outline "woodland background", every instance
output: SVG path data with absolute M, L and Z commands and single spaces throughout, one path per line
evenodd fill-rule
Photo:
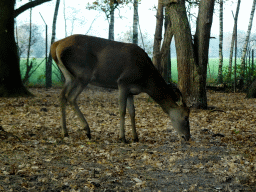
M 70 6 L 70 1 L 58 3 L 60 14 L 56 16 L 57 20 L 55 24 L 59 26 L 57 21 L 63 23 L 62 30 L 65 34 L 61 38 L 72 34 L 80 28 L 88 27 L 83 34 L 94 35 L 104 37 L 111 32 L 116 35 L 113 39 L 124 42 L 133 42 L 134 26 L 126 27 L 124 32 L 118 28 L 118 23 L 123 20 L 126 22 L 131 22 L 133 15 L 136 16 L 136 11 L 127 13 L 132 14 L 128 17 L 126 10 L 133 10 L 134 1 L 121 1 L 116 4 L 114 22 L 111 23 L 110 18 L 111 16 L 110 11 L 111 5 L 103 1 L 89 1 L 85 7 Z M 38 9 L 35 11 L 32 10 L 31 28 L 30 28 L 29 15 L 24 21 L 24 15 L 22 20 L 17 17 L 16 30 L 15 34 L 21 60 L 21 67 L 23 82 L 32 85 L 34 84 L 43 86 L 46 81 L 45 63 L 44 59 L 46 54 L 46 38 L 44 22 L 39 16 Z M 207 80 L 208 84 L 215 84 L 226 83 L 234 86 L 234 59 L 231 63 L 230 57 L 235 58 L 235 50 L 231 55 L 231 44 L 233 34 L 233 27 L 228 32 L 224 32 L 220 29 L 218 34 L 212 32 L 209 47 L 209 62 L 207 72 Z M 138 6 L 137 23 L 137 34 L 138 44 L 153 58 L 154 36 L 150 35 L 145 26 L 139 18 L 145 13 L 141 12 Z M 252 53 L 255 48 L 255 30 L 253 24 L 246 53 L 246 63 L 247 79 L 246 83 L 247 87 L 251 84 L 255 74 L 253 69 L 254 61 L 253 57 L 255 53 Z M 245 43 L 247 32 L 245 28 L 241 28 L 238 22 L 237 31 L 237 51 L 236 55 L 237 59 L 237 80 L 241 71 L 241 58 L 243 55 L 243 47 Z M 215 21 L 219 18 L 220 27 L 224 18 L 220 17 L 221 13 L 225 12 L 227 7 L 232 5 L 235 9 L 229 13 L 234 15 L 241 5 L 241 1 L 216 1 L 214 11 Z M 173 38 L 170 45 L 170 58 L 171 63 L 168 63 L 168 81 L 178 82 L 177 61 L 176 54 L 175 42 Z M 195 31 L 198 3 L 197 1 L 189 1 L 186 3 L 187 13 L 191 27 L 191 32 Z M 92 11 L 96 11 L 99 15 L 90 23 L 83 13 L 86 9 Z M 60 73 L 57 72 L 57 67 L 53 62 L 53 71 L 52 76 L 54 85 L 61 82 Z M 53 29 L 50 23 L 45 23 L 48 25 L 47 40 L 47 57 L 49 57 L 49 47 L 51 43 L 51 39 L 52 33 L 51 28 Z M 102 27 L 106 27 L 110 30 L 102 29 L 103 33 L 99 31 L 96 22 L 100 17 L 103 17 Z M 157 6 L 157 1 L 151 6 L 151 14 L 156 16 Z M 31 34 L 30 45 L 30 52 L 28 56 L 29 38 Z M 21 0 L 16 6 L 24 4 L 26 2 Z M 162 39 L 164 36 L 165 30 L 163 28 L 162 33 Z M 166 22 L 165 16 L 163 16 L 163 23 Z M 58 40 L 59 35 L 57 33 L 55 40 Z M 164 9 L 163 14 L 169 12 Z M 31 62 L 33 63 L 31 67 L 28 67 Z M 37 19 L 33 21 L 33 15 Z M 54 6 L 53 0 L 50 5 Z M 139 0 L 139 5 L 143 4 Z M 235 21 L 229 21 L 231 24 Z M 224 23 L 223 29 L 227 23 Z M 29 61 L 26 56 L 30 57 Z M 141 24 L 145 29 L 141 28 Z M 117 25 L 114 25 L 116 21 Z M 104 16 L 106 20 L 104 21 Z M 239 11 L 238 18 L 239 20 Z

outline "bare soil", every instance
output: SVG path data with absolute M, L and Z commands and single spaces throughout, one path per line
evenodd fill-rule
M 119 128 L 118 92 L 90 87 L 79 96 L 79 105 L 91 127 L 92 139 L 88 139 L 71 107 L 67 107 L 67 124 L 70 137 L 63 139 L 60 126 L 60 113 L 58 97 L 60 89 L 30 89 L 37 96 L 33 98 L 0 98 L 0 191 L 109 191 L 214 191 L 256 191 L 256 130 L 255 126 L 256 108 L 256 99 L 244 99 L 245 94 L 221 93 L 208 92 L 208 104 L 217 107 L 211 110 L 191 110 L 190 120 L 192 139 L 188 142 L 181 141 L 173 129 L 167 116 L 160 107 L 144 94 L 135 97 L 136 115 L 136 122 L 139 139 L 139 143 L 132 143 L 131 125 L 128 114 L 126 122 L 126 137 L 130 143 L 126 144 L 118 142 Z

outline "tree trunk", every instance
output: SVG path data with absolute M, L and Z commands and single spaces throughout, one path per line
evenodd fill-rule
M 138 0 L 134 0 L 134 4 L 132 5 L 134 5 L 134 9 L 133 22 L 133 42 L 134 44 L 138 44 Z
M 247 33 L 247 34 L 243 48 L 241 60 L 241 64 L 242 70 L 241 78 L 244 79 L 244 77 L 245 73 L 244 75 L 245 60 L 248 44 L 251 31 L 253 19 L 255 10 L 256 0 L 254 0 L 253 3 L 251 12 L 250 17 Z
M 174 35 L 176 48 L 178 68 L 178 73 L 179 87 L 181 91 L 186 102 L 198 108 L 207 108 L 206 85 L 207 68 L 208 60 L 208 56 L 210 33 L 212 22 L 213 11 L 214 5 L 214 0 L 200 0 L 198 19 L 197 17 L 197 23 L 196 32 L 193 45 L 191 32 L 186 12 L 185 4 L 185 0 L 176 0 L 176 4 L 175 2 L 168 4 L 168 9 L 169 11 L 173 29 L 174 29 Z
M 0 52 L 3 54 L 0 54 L 0 97 L 5 97 L 28 96 L 32 96 L 32 94 L 26 89 L 22 83 L 20 72 L 19 63 L 19 59 L 17 51 L 17 47 L 15 42 L 14 33 L 14 18 L 20 14 L 28 9 L 39 5 L 46 2 L 51 0 L 38 0 L 27 3 L 14 11 L 15 0 L 1 0 L 0 3 L 1 10 L 0 25 Z
M 30 63 L 29 60 L 30 56 L 31 40 L 31 36 L 32 30 L 31 26 L 32 22 L 32 8 L 30 8 L 30 16 L 29 31 L 29 40 L 28 47 L 27 56 L 26 67 L 26 71 L 25 75 L 23 79 L 23 84 L 25 84 L 29 81 L 30 73 L 31 70 L 33 65 L 33 62 Z
M 165 78 L 166 82 L 169 82 L 171 77 L 172 76 L 167 73 L 172 73 L 167 69 L 171 69 L 170 52 L 170 46 L 173 36 L 173 30 L 170 19 L 168 12 L 167 14 L 167 9 L 165 9 L 165 31 L 164 38 L 161 49 L 161 67 L 163 70 L 162 76 Z
M 168 13 L 169 11 L 172 27 L 173 29 L 176 48 L 177 57 L 178 77 L 178 83 L 180 91 L 181 91 L 185 101 L 189 104 L 193 98 L 194 95 L 192 95 L 194 89 L 193 86 L 194 86 L 193 81 L 193 75 L 192 75 L 195 64 L 192 40 L 191 32 L 188 20 L 186 13 L 185 2 L 185 0 L 180 0 L 176 3 L 172 3 L 168 5 Z
M 219 61 L 218 78 L 218 83 L 222 83 L 223 81 L 222 75 L 223 59 L 223 0 L 220 0 L 220 7 L 219 22 L 220 26 L 219 35 Z
M 48 70 L 46 72 L 46 88 L 48 88 L 52 87 L 52 57 L 50 53 L 49 54 L 48 60 L 47 62 Z M 58 13 L 59 8 L 60 0 L 56 0 L 56 2 L 54 14 L 52 28 L 52 33 L 51 44 L 55 41 L 56 31 L 56 25 Z
M 247 92 L 246 98 L 256 98 L 256 80 L 254 80 L 252 84 L 250 86 Z
M 14 10 L 15 0 L 1 0 L 0 3 L 1 10 L 0 23 L 0 80 L 0 97 L 4 97 L 25 96 L 33 96 L 27 90 L 22 83 L 21 79 L 17 49 L 14 36 Z
M 114 13 L 115 7 L 114 3 L 110 5 L 110 15 L 109 30 L 109 38 L 107 39 L 111 40 L 114 40 Z
M 237 75 L 237 22 L 236 20 L 235 25 L 234 37 L 235 43 L 234 41 L 235 47 L 235 55 L 234 70 L 234 92 L 236 92 Z M 231 76 L 231 73 L 230 74 Z
M 253 81 L 254 79 L 254 74 L 253 76 L 254 72 L 254 49 L 252 49 L 252 63 L 251 67 L 252 75 Z
M 66 17 L 65 10 L 66 12 L 65 4 L 65 0 L 63 0 L 63 11 L 64 21 L 65 33 L 65 37 L 67 37 L 67 30 Z
M 229 62 L 229 69 L 228 67 L 229 75 L 229 76 L 231 80 L 232 66 L 233 53 L 234 47 L 236 34 L 237 28 L 237 24 L 238 18 L 240 7 L 241 0 L 238 0 L 236 11 L 234 19 L 234 24 L 232 36 L 231 45 L 230 51 Z
M 163 70 L 161 66 L 161 55 L 160 51 L 162 36 L 163 18 L 163 5 L 162 0 L 158 0 L 158 6 L 156 18 L 156 25 L 154 41 L 153 50 L 153 63 L 161 74 L 163 74 Z
M 207 67 L 208 61 L 209 47 L 210 35 L 212 23 L 213 13 L 215 0 L 201 0 L 199 6 L 199 11 L 197 21 L 196 32 L 194 40 L 194 47 L 196 59 L 195 59 L 198 66 L 197 71 L 198 69 L 199 79 L 199 94 L 197 98 L 197 104 L 196 104 L 198 108 L 207 109 L 207 102 L 206 89 Z

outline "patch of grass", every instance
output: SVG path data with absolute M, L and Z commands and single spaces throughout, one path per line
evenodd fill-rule
M 37 58 L 36 61 L 31 70 L 33 72 L 30 77 L 29 79 L 28 86 L 39 87 L 44 86 L 45 84 L 45 59 L 43 58 Z M 52 81 L 54 86 L 56 85 L 60 85 L 61 83 L 59 79 L 60 75 L 60 73 L 58 68 L 54 61 L 52 63 Z M 23 78 L 26 72 L 26 59 L 21 58 L 20 63 L 20 69 L 22 78 Z M 30 58 L 30 61 L 34 59 L 32 58 Z

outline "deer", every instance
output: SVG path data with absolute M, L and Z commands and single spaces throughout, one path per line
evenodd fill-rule
M 69 101 L 75 113 L 79 118 L 88 138 L 91 139 L 91 133 L 89 125 L 79 108 L 77 101 L 78 96 L 85 88 L 89 84 L 107 88 L 118 89 L 118 98 L 120 117 L 120 134 L 119 138 L 122 142 L 126 142 L 125 133 L 125 117 L 127 108 L 130 115 L 133 139 L 134 142 L 139 142 L 135 124 L 135 117 L 134 96 L 143 92 L 149 95 L 155 102 L 159 104 L 163 111 L 170 117 L 172 124 L 178 135 L 186 141 L 190 139 L 189 115 L 190 111 L 186 104 L 182 99 L 182 95 L 176 94 L 172 87 L 168 85 L 158 71 L 145 51 L 136 44 L 119 42 L 92 36 L 77 34 L 65 38 L 55 42 L 51 46 L 51 55 L 54 60 L 63 74 L 65 79 L 64 86 L 60 94 L 61 121 L 62 133 L 65 138 L 69 136 L 66 125 L 66 106 Z

